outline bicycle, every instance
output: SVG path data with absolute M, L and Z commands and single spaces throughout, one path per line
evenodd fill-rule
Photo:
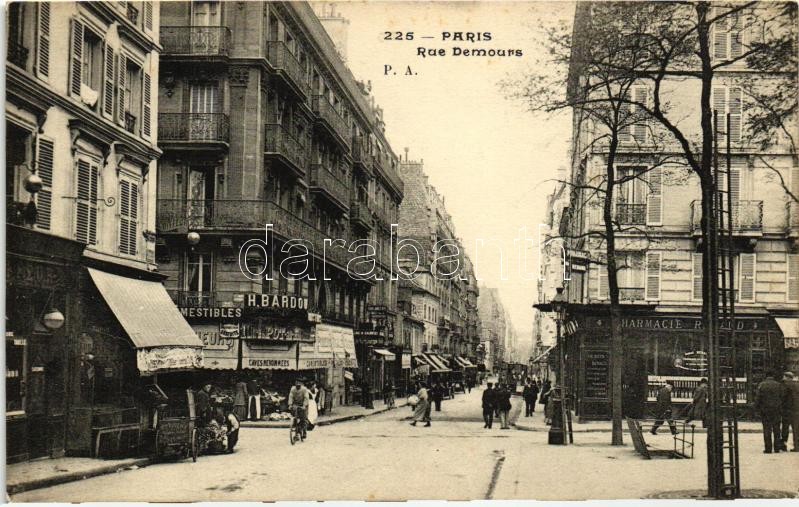
M 290 428 L 290 440 L 292 446 L 298 441 L 304 441 L 307 434 L 307 428 L 306 419 L 300 407 L 298 407 L 293 410 L 294 414 L 292 418 L 292 422 Z

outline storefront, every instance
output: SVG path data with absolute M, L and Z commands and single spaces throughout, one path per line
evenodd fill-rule
M 776 317 L 777 324 L 783 334 L 784 344 L 784 354 L 785 370 L 793 372 L 795 374 L 799 374 L 799 318 L 795 317 Z
M 623 403 L 625 414 L 634 417 L 649 417 L 659 388 L 667 381 L 674 382 L 673 403 L 678 407 L 689 403 L 699 381 L 707 376 L 707 352 L 704 346 L 704 332 L 701 318 L 697 314 L 660 312 L 653 310 L 624 313 L 621 323 L 624 343 L 623 376 Z M 610 418 L 610 354 L 608 320 L 606 313 L 595 311 L 587 314 L 570 316 L 577 325 L 570 334 L 564 337 L 567 378 L 570 392 L 575 393 L 577 415 L 584 420 Z M 783 336 L 774 319 L 765 313 L 740 314 L 733 323 L 725 323 L 726 327 L 734 326 L 736 339 L 735 353 L 736 381 L 739 402 L 752 407 L 754 390 L 769 370 L 783 364 Z
M 440 355 L 436 353 L 424 353 L 412 357 L 415 364 L 414 371 L 415 380 L 420 381 L 425 381 L 429 384 L 437 382 L 443 382 L 448 380 L 452 370 L 447 365 L 447 361 Z
M 21 227 L 7 225 L 5 350 L 6 354 L 6 454 L 8 463 L 49 456 L 63 456 L 66 446 L 67 413 L 69 406 L 68 361 L 70 344 L 76 341 L 81 325 L 78 284 L 81 257 L 85 244 L 52 236 Z
M 67 452 L 74 455 L 101 457 L 115 457 L 133 455 L 148 443 L 143 441 L 153 427 L 152 410 L 145 386 L 157 382 L 158 376 L 165 381 L 174 373 L 195 371 L 202 366 L 202 342 L 173 305 L 169 296 L 156 275 L 145 273 L 112 273 L 96 267 L 87 267 L 82 273 L 82 328 L 76 344 L 71 349 L 71 379 L 73 388 L 68 416 Z

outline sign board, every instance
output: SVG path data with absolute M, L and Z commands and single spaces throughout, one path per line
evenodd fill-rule
M 263 340 L 289 342 L 312 342 L 313 338 L 308 330 L 295 325 L 277 323 L 260 319 L 255 321 L 241 324 L 241 337 L 245 339 L 254 340 Z
M 608 398 L 609 394 L 609 349 L 586 349 L 583 354 L 585 387 L 584 388 L 585 397 L 590 398 Z
M 141 373 L 153 373 L 163 370 L 202 368 L 202 349 L 198 348 L 182 347 L 164 347 L 160 348 L 137 349 L 137 367 Z
M 245 295 L 245 303 L 248 308 L 258 308 L 280 310 L 308 310 L 308 298 L 304 297 L 291 295 L 265 294 L 250 293 Z
M 190 422 L 188 418 L 180 419 L 162 419 L 158 422 L 157 433 L 157 442 L 161 445 L 166 445 L 185 444 L 189 442 L 190 438 Z
M 193 319 L 227 319 L 242 318 L 242 309 L 237 307 L 179 307 L 178 309 L 183 317 L 190 320 Z

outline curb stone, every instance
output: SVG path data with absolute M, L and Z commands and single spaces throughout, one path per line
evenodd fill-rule
M 108 465 L 89 470 L 62 474 L 18 483 L 7 486 L 7 495 L 12 495 L 21 493 L 27 491 L 49 487 L 70 482 L 73 482 L 98 476 L 110 474 L 134 467 L 140 468 L 147 466 L 153 462 L 153 458 L 142 458 L 135 461 L 122 464 L 116 464 Z

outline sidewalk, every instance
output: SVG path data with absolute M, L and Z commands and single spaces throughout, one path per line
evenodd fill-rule
M 54 458 L 47 458 L 7 465 L 6 470 L 6 489 L 8 495 L 16 494 L 24 491 L 52 486 L 63 483 L 76 481 L 96 476 L 117 472 L 122 470 L 146 466 L 151 462 L 151 458 L 132 458 L 117 460 L 107 460 L 91 458 L 71 457 Z
M 373 403 L 375 409 L 366 409 L 361 406 L 339 406 L 334 408 L 331 413 L 323 415 L 318 417 L 316 425 L 321 426 L 358 419 L 385 412 L 388 410 L 383 401 L 381 400 Z M 241 421 L 241 427 L 252 428 L 290 428 L 290 420 L 278 421 L 262 421 Z M 405 407 L 407 404 L 407 398 L 403 398 L 396 399 L 395 408 Z
M 518 430 L 529 431 L 539 431 L 548 432 L 550 427 L 544 423 L 543 410 L 537 409 L 532 417 L 526 417 L 521 414 L 514 425 Z M 574 415 L 572 427 L 574 433 L 612 432 L 612 421 L 591 421 L 579 423 L 575 419 Z M 762 423 L 749 421 L 739 421 L 738 425 L 739 429 L 739 433 L 762 433 Z M 695 426 L 694 429 L 695 433 L 707 433 L 706 429 L 702 427 L 701 422 L 694 421 Z M 665 422 L 664 425 L 660 428 L 660 432 L 668 433 L 668 426 Z M 623 431 L 629 433 L 625 420 L 623 423 Z M 689 431 L 690 426 L 686 426 L 686 431 Z

